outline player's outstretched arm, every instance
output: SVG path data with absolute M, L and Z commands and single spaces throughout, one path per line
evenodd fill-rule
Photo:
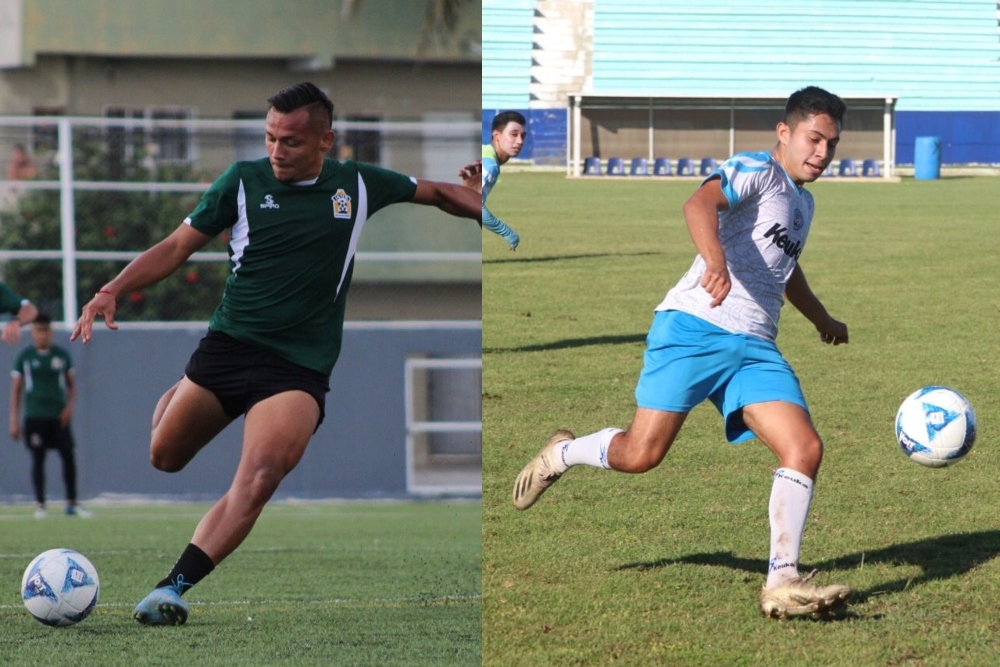
M 186 261 L 192 253 L 206 245 L 213 238 L 185 224 L 181 224 L 171 235 L 142 253 L 126 266 L 118 276 L 101 288 L 84 307 L 69 340 L 74 341 L 81 336 L 84 344 L 90 340 L 93 323 L 98 316 L 102 316 L 109 329 L 114 330 L 118 328 L 114 320 L 118 295 L 147 287 L 158 282 L 172 273 Z
M 823 304 L 813 292 L 810 287 L 801 266 L 797 264 L 785 288 L 785 294 L 788 301 L 808 319 L 816 328 L 820 335 L 822 342 L 835 345 L 849 342 L 847 325 L 831 317 Z
M 417 188 L 411 201 L 418 204 L 434 206 L 445 212 L 458 217 L 473 219 L 482 224 L 481 201 L 481 196 L 471 188 L 461 185 L 421 179 L 417 179 Z
M 489 209 L 483 204 L 482 211 L 483 226 L 502 237 L 508 244 L 511 251 L 515 250 L 519 244 L 519 237 L 518 233 L 489 211 Z

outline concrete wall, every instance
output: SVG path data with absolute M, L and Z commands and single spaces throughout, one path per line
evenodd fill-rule
M 141 494 L 198 499 L 215 499 L 228 488 L 239 457 L 243 419 L 236 420 L 184 470 L 170 475 L 156 470 L 148 463 L 150 420 L 154 406 L 164 391 L 177 381 L 205 329 L 173 330 L 120 330 L 114 333 L 100 327 L 89 344 L 69 343 L 66 331 L 57 331 L 56 343 L 67 348 L 74 358 L 79 391 L 73 427 L 76 442 L 80 499 L 85 501 L 100 494 Z M 325 418 L 298 467 L 283 481 L 278 497 L 380 498 L 406 496 L 404 393 L 404 361 L 408 356 L 481 357 L 481 326 L 480 322 L 438 322 L 348 322 L 341 357 L 332 376 Z M 0 501 L 31 501 L 30 457 L 24 445 L 8 438 L 0 464 Z M 61 502 L 64 493 L 58 455 L 50 451 L 46 464 L 49 502 Z M 0 366 L 7 374 L 19 349 L 31 341 L 26 337 L 18 347 L 0 346 Z M 10 381 L 0 382 L 0 405 L 9 406 Z

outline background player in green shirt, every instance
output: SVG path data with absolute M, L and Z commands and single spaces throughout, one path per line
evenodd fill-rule
M 89 517 L 91 512 L 77 505 L 77 481 L 73 441 L 70 425 L 76 394 L 76 386 L 71 357 L 66 350 L 54 344 L 50 316 L 38 313 L 32 325 L 31 334 L 33 345 L 25 348 L 16 358 L 12 372 L 10 407 L 10 436 L 16 440 L 22 437 L 32 457 L 31 478 L 37 504 L 35 518 L 41 519 L 47 516 L 45 492 L 45 457 L 49 449 L 57 450 L 61 458 L 66 497 L 66 515 Z M 22 396 L 24 400 L 24 415 L 23 430 L 20 422 Z
M 30 324 L 38 314 L 36 307 L 27 299 L 19 295 L 5 283 L 0 282 L 0 312 L 9 314 L 13 316 L 0 330 L 0 340 L 11 345 L 18 343 L 21 339 L 21 328 Z
M 182 470 L 206 444 L 241 414 L 245 415 L 241 457 L 231 488 L 205 515 L 173 569 L 136 608 L 133 615 L 141 624 L 184 624 L 189 608 L 180 596 L 241 545 L 279 483 L 298 463 L 322 418 L 330 374 L 340 350 L 345 304 L 360 232 L 368 217 L 389 204 L 405 202 L 434 206 L 445 212 L 481 222 L 480 197 L 472 187 L 417 179 L 369 165 L 325 159 L 334 142 L 332 126 L 333 103 L 315 85 L 305 82 L 287 88 L 270 97 L 264 137 L 269 158 L 235 163 L 212 184 L 194 211 L 171 235 L 139 256 L 86 304 L 70 338 L 88 341 L 98 315 L 113 330 L 117 295 L 144 288 L 166 277 L 223 230 L 231 227 L 230 274 L 223 297 L 181 380 L 164 394 L 154 411 L 150 450 L 153 467 L 170 472 Z

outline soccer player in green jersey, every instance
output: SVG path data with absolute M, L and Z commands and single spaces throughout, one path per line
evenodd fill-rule
M 47 516 L 45 489 L 45 461 L 47 450 L 56 449 L 61 457 L 66 499 L 66 515 L 89 517 L 91 512 L 77 505 L 77 480 L 73 441 L 70 425 L 76 394 L 76 385 L 71 357 L 65 349 L 54 344 L 50 316 L 41 313 L 36 316 L 31 329 L 32 345 L 25 348 L 16 358 L 12 372 L 10 407 L 10 436 L 16 440 L 22 437 L 32 457 L 31 478 L 37 504 L 34 518 L 41 519 Z M 23 430 L 20 421 L 22 398 L 24 405 L 24 417 Z
M 140 255 L 86 304 L 70 338 L 88 341 L 98 315 L 113 330 L 117 296 L 151 285 L 166 277 L 223 230 L 231 228 L 230 273 L 221 302 L 209 322 L 209 329 L 186 367 L 184 377 L 164 394 L 154 410 L 150 450 L 153 467 L 170 472 L 182 470 L 211 439 L 241 414 L 245 415 L 241 458 L 230 489 L 207 513 L 168 576 L 135 609 L 134 618 L 146 625 L 184 624 L 189 609 L 181 597 L 241 544 L 282 479 L 295 467 L 323 417 L 330 374 L 340 351 L 347 290 L 351 280 L 359 236 L 367 219 L 386 205 L 403 202 L 434 206 L 447 213 L 481 222 L 478 192 L 462 185 L 415 179 L 376 166 L 324 158 L 334 142 L 332 101 L 315 85 L 306 81 L 272 95 L 265 128 L 266 159 L 235 163 L 214 182 L 190 216 L 169 236 Z
M 13 316 L 0 330 L 0 340 L 11 345 L 18 343 L 21 339 L 21 328 L 30 324 L 38 314 L 37 308 L 26 298 L 19 295 L 5 283 L 0 282 L 0 312 L 9 314 Z

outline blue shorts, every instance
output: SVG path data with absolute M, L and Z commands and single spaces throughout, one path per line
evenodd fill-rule
M 706 399 L 710 400 L 724 417 L 727 441 L 736 443 L 755 437 L 742 420 L 742 408 L 751 404 L 770 401 L 784 401 L 798 405 L 808 411 L 798 379 L 773 342 L 752 336 L 729 332 L 695 316 L 678 311 L 660 311 L 655 313 L 648 336 L 643 368 L 635 392 L 637 404 L 641 408 L 686 413 Z

